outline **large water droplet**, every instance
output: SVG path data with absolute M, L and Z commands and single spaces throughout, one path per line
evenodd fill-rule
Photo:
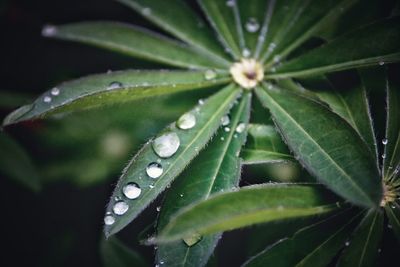
M 52 100 L 53 99 L 49 96 L 45 96 L 43 99 L 44 102 L 46 103 L 50 103 Z
M 128 210 L 129 209 L 129 205 L 125 202 L 123 201 L 119 201 L 115 203 L 113 207 L 113 212 L 117 215 L 121 215 L 125 214 Z
M 386 138 L 382 140 L 382 144 L 385 145 L 389 144 L 388 143 L 388 138 L 387 140 Z
M 248 32 L 253 33 L 257 32 L 259 30 L 260 26 L 260 25 L 256 19 L 252 17 L 251 19 L 250 17 L 246 23 L 245 27 Z
M 230 122 L 230 117 L 227 115 L 226 115 L 221 118 L 221 122 L 222 126 L 227 126 Z
M 217 74 L 214 70 L 210 69 L 206 70 L 204 74 L 204 78 L 207 80 L 211 80 L 216 78 Z
M 184 130 L 193 128 L 195 126 L 196 122 L 196 118 L 193 114 L 189 113 L 185 113 L 187 114 L 183 114 L 179 119 L 178 118 L 177 125 L 179 128 Z
M 246 128 L 246 124 L 244 123 L 239 123 L 236 128 L 236 132 L 238 133 L 242 133 L 245 129 Z
M 104 217 L 104 221 L 105 225 L 111 225 L 115 223 L 115 218 L 111 215 L 107 215 Z
M 53 25 L 45 25 L 42 29 L 42 36 L 49 37 L 56 35 L 58 30 L 57 31 L 57 27 Z
M 129 199 L 135 199 L 139 197 L 141 193 L 141 189 L 138 184 L 134 183 L 127 183 L 123 188 L 123 194 Z
M 202 238 L 202 236 L 198 234 L 193 234 L 193 235 L 183 238 L 183 240 L 188 247 L 189 245 L 189 247 L 194 245 L 199 242 Z
M 112 82 L 108 85 L 107 90 L 111 90 L 120 88 L 124 85 L 122 83 L 117 81 L 114 81 Z
M 55 96 L 59 95 L 60 91 L 60 89 L 56 87 L 55 87 L 51 89 L 51 95 Z
M 146 172 L 149 177 L 155 179 L 161 176 L 163 172 L 163 169 L 162 165 L 156 162 L 151 162 L 146 168 Z
M 156 154 L 162 158 L 168 158 L 175 154 L 178 149 L 180 145 L 180 140 L 178 136 L 175 132 L 167 132 L 169 133 L 165 133 L 158 137 L 153 141 L 152 146 Z

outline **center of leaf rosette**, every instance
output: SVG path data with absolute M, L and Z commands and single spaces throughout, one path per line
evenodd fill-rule
M 262 80 L 264 76 L 264 71 L 262 65 L 254 59 L 241 59 L 241 61 L 233 64 L 230 69 L 230 72 L 235 82 L 242 87 L 248 89 L 252 89 Z

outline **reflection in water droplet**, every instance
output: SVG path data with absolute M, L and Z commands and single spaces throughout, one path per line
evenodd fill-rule
M 196 118 L 193 114 L 189 113 L 185 113 L 187 114 L 184 114 L 178 119 L 177 124 L 178 128 L 183 129 L 183 130 L 190 129 L 194 127 L 196 123 Z
M 121 215 L 125 214 L 128 210 L 129 209 L 129 205 L 125 202 L 123 201 L 119 201 L 115 203 L 113 207 L 113 212 L 117 215 Z
M 244 123 L 239 123 L 236 128 L 236 132 L 238 133 L 242 133 L 245 129 L 246 128 L 246 124 Z
M 226 115 L 221 118 L 221 122 L 222 126 L 227 126 L 230 122 L 230 117 L 227 115 Z
M 115 223 L 115 218 L 111 215 L 107 215 L 104 217 L 104 221 L 105 225 L 111 225 Z
M 388 138 L 387 140 L 386 138 L 382 140 L 382 144 L 385 145 L 389 144 L 388 143 Z
M 156 154 L 162 158 L 168 158 L 175 154 L 178 149 L 180 145 L 180 140 L 178 136 L 175 132 L 167 132 L 169 133 L 165 133 L 158 137 L 153 141 L 152 146 Z
M 209 69 L 207 70 L 206 70 L 204 74 L 204 78 L 207 80 L 211 80 L 216 78 L 217 74 L 214 70 Z
M 107 90 L 111 90 L 120 88 L 124 85 L 122 83 L 117 81 L 114 81 L 112 82 L 108 85 Z
M 149 164 L 146 169 L 146 172 L 149 177 L 154 179 L 160 177 L 162 174 L 163 173 L 163 169 L 162 165 L 156 162 L 153 162 Z
M 55 96 L 59 95 L 60 91 L 60 89 L 56 87 L 55 87 L 51 89 L 51 95 Z
M 49 96 L 45 96 L 43 99 L 44 102 L 46 103 L 50 103 L 52 100 L 53 99 Z
M 183 238 L 183 240 L 188 247 L 189 245 L 189 247 L 194 245 L 199 242 L 202 238 L 202 236 L 198 234 L 191 234 L 193 235 Z
M 246 23 L 245 27 L 248 32 L 253 33 L 257 32 L 259 30 L 260 26 L 260 25 L 256 19 L 252 17 L 251 18 L 250 17 Z
M 129 183 L 123 187 L 123 194 L 129 199 L 135 199 L 139 197 L 141 193 L 141 189 L 138 184 L 134 183 Z

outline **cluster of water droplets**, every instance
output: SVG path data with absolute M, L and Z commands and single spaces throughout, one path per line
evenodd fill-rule
M 46 94 L 43 98 L 43 102 L 46 103 L 50 103 L 52 102 L 54 97 L 58 96 L 60 93 L 60 89 L 56 87 L 55 87 L 50 90 L 50 93 L 46 93 Z

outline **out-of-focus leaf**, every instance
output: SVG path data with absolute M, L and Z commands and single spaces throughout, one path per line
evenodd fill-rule
M 236 156 L 244 142 L 246 137 L 246 129 L 241 126 L 248 123 L 251 99 L 251 94 L 246 94 L 238 105 L 232 110 L 231 114 L 230 124 L 220 128 L 217 134 L 205 150 L 200 153 L 189 166 L 187 170 L 175 181 L 172 187 L 168 192 L 166 198 L 162 207 L 158 222 L 158 229 L 163 229 L 168 223 L 174 213 L 183 208 L 197 201 L 207 199 L 210 195 L 218 192 L 229 191 L 236 188 L 238 184 L 240 176 L 240 159 Z M 194 240 L 195 244 L 188 243 L 186 239 L 164 244 L 159 244 L 157 252 L 157 262 L 162 262 L 167 266 L 204 266 L 207 262 L 215 247 L 220 237 L 220 233 L 215 235 L 203 236 L 200 241 Z M 225 127 L 229 127 L 231 131 L 227 132 Z M 238 126 L 239 132 L 235 130 Z
M 182 0 L 117 0 L 120 2 L 134 9 L 156 25 L 175 36 L 199 49 L 202 53 L 207 55 L 220 64 L 220 65 L 229 66 L 229 62 L 224 51 L 215 39 L 211 29 L 207 27 L 204 20 L 191 10 L 187 4 Z
M 141 267 L 150 266 L 140 254 L 133 250 L 129 248 L 116 238 L 116 237 L 112 237 L 107 240 L 103 238 L 100 244 L 100 251 L 102 262 L 104 267 L 130 267 L 134 266 L 137 267 Z
M 358 227 L 356 229 L 349 245 L 344 251 L 338 262 L 337 267 L 344 267 L 348 266 L 355 267 L 355 266 L 360 267 L 374 266 L 375 261 L 378 255 L 378 251 L 380 243 L 382 237 L 384 218 L 382 210 L 372 210 L 368 211 Z
M 213 27 L 214 27 L 218 35 L 218 38 L 222 43 L 229 53 L 231 53 L 234 58 L 238 59 L 242 57 L 242 51 L 244 44 L 244 38 L 243 33 L 242 26 L 240 22 L 240 18 L 239 11 L 237 6 L 236 1 L 217 0 L 198 0 L 199 3 L 203 9 L 205 14 Z
M 266 76 L 270 78 L 281 78 L 307 76 L 314 75 L 371 65 L 386 63 L 396 62 L 400 60 L 400 27 L 398 27 L 400 21 L 400 17 L 385 19 L 380 21 L 363 27 L 343 35 L 325 45 L 315 49 L 290 61 L 282 63 L 275 71 Z
M 323 221 L 299 230 L 292 238 L 282 240 L 269 247 L 242 265 L 248 267 L 267 266 L 287 267 L 298 266 L 296 267 L 304 266 L 323 267 L 328 265 L 332 259 L 343 246 L 350 235 L 353 228 L 359 216 L 347 211 L 343 214 L 337 215 Z
M 124 200 L 129 209 L 122 215 L 114 214 L 115 222 L 111 225 L 106 225 L 104 231 L 107 236 L 114 234 L 122 229 L 128 224 L 146 207 L 180 174 L 189 163 L 208 142 L 220 125 L 221 118 L 226 114 L 240 93 L 240 90 L 234 85 L 230 85 L 220 91 L 212 96 L 188 113 L 194 115 L 195 119 L 195 123 L 194 127 L 185 130 L 181 129 L 174 123 L 167 127 L 164 131 L 160 133 L 159 137 L 169 134 L 171 141 L 165 140 L 167 147 L 171 146 L 178 149 L 171 156 L 159 157 L 153 148 L 154 141 L 158 139 L 149 141 L 136 155 L 127 166 L 120 178 L 107 208 L 107 212 L 114 212 L 113 206 L 121 200 Z M 126 198 L 123 192 L 123 188 L 130 183 L 134 183 L 141 188 L 140 196 L 136 199 L 131 200 Z M 151 164 L 160 164 L 162 168 L 162 173 L 156 178 L 150 178 L 146 172 L 147 167 Z
M 179 239 L 195 234 L 201 235 L 208 234 L 235 229 L 259 223 L 281 220 L 296 217 L 303 217 L 322 214 L 329 212 L 337 208 L 336 199 L 329 194 L 321 185 L 300 185 L 278 184 L 269 184 L 260 186 L 251 186 L 243 188 L 236 192 L 223 193 L 214 196 L 202 202 L 187 207 L 171 219 L 169 223 L 160 234 L 158 238 L 158 242 L 167 242 Z
M 15 141 L 12 138 L 1 132 L 0 133 L 0 172 L 4 174 L 8 177 L 23 185 L 28 188 L 36 192 L 40 190 L 41 186 L 39 176 L 36 169 L 28 155 L 24 149 Z
M 242 151 L 241 155 L 243 159 L 243 164 L 275 163 L 285 162 L 294 160 L 288 149 L 275 129 L 274 126 L 257 124 L 251 124 L 248 128 L 249 135 L 245 147 Z
M 274 118 L 276 124 L 288 145 L 307 170 L 339 195 L 358 205 L 372 207 L 377 207 L 381 199 L 382 187 L 377 167 L 372 153 L 365 153 L 370 150 L 354 129 L 343 121 L 339 116 L 317 102 L 281 89 L 275 86 L 268 86 L 268 89 L 257 88 L 256 93 L 263 105 L 269 109 Z
M 400 205 L 396 202 L 393 202 L 386 204 L 385 207 L 384 206 L 386 213 L 389 220 L 389 224 L 391 227 L 399 242 L 400 242 Z
M 8 109 L 9 108 L 14 108 L 25 104 L 31 100 L 32 98 L 33 97 L 25 93 L 6 91 L 2 90 L 4 91 L 0 91 L 0 108 Z
M 10 114 L 4 120 L 3 125 L 7 125 L 27 120 L 47 117 L 50 115 L 75 111 L 135 100 L 150 97 L 203 88 L 212 86 L 227 82 L 229 78 L 222 74 L 214 79 L 208 80 L 204 78 L 204 72 L 200 71 L 150 71 L 128 70 L 126 71 L 118 71 L 107 74 L 103 74 L 93 75 L 61 84 L 44 93 L 35 100 L 32 104 L 21 107 Z
M 69 24 L 58 26 L 48 26 L 44 28 L 43 35 L 54 38 L 80 42 L 108 49 L 128 55 L 180 67 L 197 68 L 222 68 L 226 67 L 226 63 L 222 63 L 216 60 L 216 58 L 206 56 L 198 50 L 186 45 L 186 44 L 173 40 L 146 29 L 131 25 L 121 23 L 101 21 L 95 22 L 84 22 Z

